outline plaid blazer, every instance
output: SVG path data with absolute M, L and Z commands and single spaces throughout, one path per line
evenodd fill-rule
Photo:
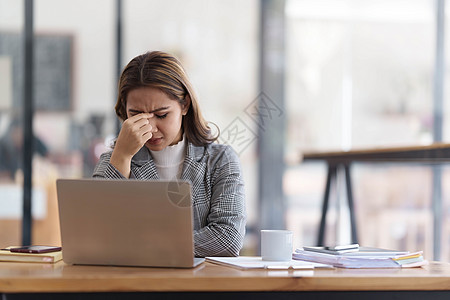
M 230 146 L 212 143 L 206 146 L 195 146 L 188 142 L 181 178 L 191 182 L 192 188 L 195 256 L 201 257 L 210 256 L 238 256 L 244 241 L 246 216 L 245 211 L 245 198 L 244 185 L 238 156 Z M 131 173 L 130 177 L 139 180 L 152 180 L 159 179 L 156 166 L 149 151 L 144 145 L 131 160 Z M 111 151 L 102 154 L 99 162 L 94 170 L 93 177 L 117 179 L 127 179 L 110 163 Z

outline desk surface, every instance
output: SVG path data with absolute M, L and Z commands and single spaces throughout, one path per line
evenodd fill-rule
M 0 293 L 75 292 L 175 292 L 184 291 L 199 292 L 222 291 L 379 291 L 387 290 L 394 291 L 429 291 L 433 290 L 450 291 L 450 263 L 432 262 L 423 268 L 403 269 L 342 269 L 298 270 L 240 270 L 228 267 L 216 265 L 207 262 L 194 269 L 179 269 L 122 267 L 82 266 L 67 265 L 62 262 L 54 264 L 9 263 L 0 262 Z
M 450 162 L 450 144 L 440 143 L 430 144 L 432 145 L 420 146 L 398 147 L 380 148 L 364 149 L 345 151 L 317 152 L 308 152 L 303 154 L 303 160 L 325 160 L 323 161 L 342 163 L 340 162 L 363 161 L 386 161 L 409 162 Z

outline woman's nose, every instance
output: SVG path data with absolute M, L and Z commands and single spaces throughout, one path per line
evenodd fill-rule
M 151 117 L 153 118 L 148 118 L 148 120 L 150 124 L 152 127 L 151 133 L 152 131 L 153 133 L 158 131 L 158 130 L 155 118 Z

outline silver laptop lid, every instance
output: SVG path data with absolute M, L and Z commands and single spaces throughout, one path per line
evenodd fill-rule
M 194 267 L 191 191 L 190 183 L 183 181 L 139 181 L 135 180 L 59 179 L 57 183 L 57 187 L 63 256 L 65 262 L 71 264 L 85 264 L 131 266 L 170 267 Z

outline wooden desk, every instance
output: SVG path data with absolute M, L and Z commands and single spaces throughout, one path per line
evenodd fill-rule
M 379 162 L 412 163 L 446 163 L 450 162 L 450 144 L 439 143 L 426 146 L 400 147 L 392 148 L 380 148 L 360 150 L 355 150 L 343 152 L 324 152 L 306 153 L 302 156 L 304 161 L 325 161 L 328 166 L 328 171 L 323 203 L 322 204 L 322 214 L 320 224 L 317 245 L 324 245 L 325 223 L 330 193 L 331 182 L 336 180 L 337 174 L 339 169 L 344 170 L 347 193 L 347 197 L 350 216 L 351 231 L 352 243 L 358 243 L 356 223 L 354 212 L 353 195 L 351 182 L 350 165 L 354 162 L 370 162 L 374 163 Z M 434 207 L 435 211 L 440 211 L 440 207 Z M 435 231 L 440 232 L 436 226 Z
M 89 266 L 72 266 L 60 262 L 54 265 L 23 263 L 0 263 L 0 291 L 4 299 L 33 299 L 41 297 L 47 299 L 78 299 L 81 294 L 83 299 L 103 298 L 107 299 L 123 297 L 127 299 L 146 299 L 152 292 L 152 298 L 214 299 L 221 298 L 251 299 L 256 296 L 260 299 L 286 299 L 303 297 L 300 299 L 329 299 L 331 293 L 334 299 L 376 299 L 381 296 L 404 297 L 410 299 L 450 299 L 450 263 L 433 262 L 423 268 L 405 269 L 355 269 L 283 270 L 242 270 L 206 263 L 194 269 L 177 269 Z

